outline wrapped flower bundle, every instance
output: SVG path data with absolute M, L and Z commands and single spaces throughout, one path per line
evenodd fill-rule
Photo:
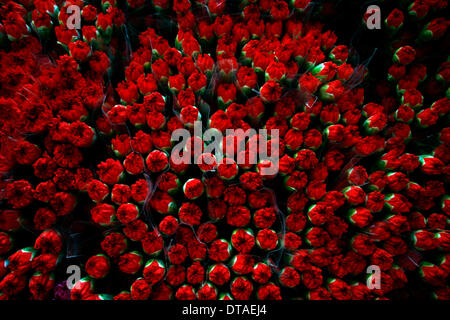
M 382 31 L 385 41 L 377 63 L 360 63 L 356 50 L 340 39 L 327 22 L 334 15 L 333 2 L 266 0 L 233 1 L 147 0 L 64 0 L 0 1 L 0 299 L 119 300 L 313 299 L 360 300 L 421 298 L 450 300 L 450 200 L 448 189 L 450 154 L 450 60 L 437 49 L 448 43 L 447 1 L 384 1 Z M 373 287 L 373 275 L 366 271 L 373 266 L 379 268 L 380 285 Z M 79 276 L 71 284 L 67 270 L 79 267 Z

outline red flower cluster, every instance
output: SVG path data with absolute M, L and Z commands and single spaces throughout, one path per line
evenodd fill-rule
M 322 22 L 304 17 L 326 14 L 326 5 L 315 7 L 310 1 L 252 0 L 238 4 L 224 1 L 155 0 L 97 1 L 88 4 L 83 1 L 39 0 L 0 3 L 0 120 L 0 203 L 0 299 L 73 299 L 92 300 L 201 299 L 392 299 L 412 297 L 423 288 L 428 297 L 450 300 L 450 288 L 446 285 L 450 274 L 450 197 L 445 186 L 450 176 L 450 129 L 448 125 L 450 106 L 450 63 L 425 59 L 447 31 L 449 21 L 439 16 L 448 1 L 409 1 L 409 6 L 394 7 L 383 23 L 392 40 L 385 48 L 390 59 L 379 64 L 387 78 L 375 80 L 375 96 L 362 86 L 371 68 L 354 62 L 353 49 L 339 43 L 337 35 Z M 253 164 L 246 160 L 256 152 L 246 141 L 244 151 L 230 150 L 226 129 L 279 129 L 278 173 L 267 177 L 260 172 L 268 163 Z M 220 143 L 225 158 L 219 162 L 217 155 L 205 152 L 206 142 L 192 129 L 196 120 L 226 135 Z M 184 128 L 193 134 L 181 153 L 194 150 L 191 164 L 175 163 L 171 156 L 175 143 L 171 133 Z M 82 278 L 67 292 L 66 268 L 71 265 L 82 266 Z M 69 28 L 71 4 L 81 8 L 81 29 Z M 373 288 L 366 270 L 370 265 L 380 268 L 381 286 Z M 163 28 L 175 20 L 176 29 Z M 422 27 L 406 29 L 409 22 Z

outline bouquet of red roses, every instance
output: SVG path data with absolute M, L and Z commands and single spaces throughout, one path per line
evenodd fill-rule
M 384 42 L 381 52 L 372 62 L 360 62 L 356 48 L 341 41 L 329 22 L 340 13 L 333 2 L 266 0 L 173 0 L 69 0 L 0 1 L 0 266 L 0 299 L 144 300 L 151 299 L 205 300 L 228 299 L 328 299 L 347 300 L 425 298 L 450 299 L 450 198 L 448 191 L 450 152 L 450 61 L 438 49 L 448 43 L 447 0 L 384 1 L 382 8 L 388 15 L 381 23 Z M 360 14 L 364 30 L 372 13 Z

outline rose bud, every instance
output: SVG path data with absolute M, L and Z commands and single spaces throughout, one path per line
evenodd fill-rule
M 170 236 L 174 234 L 175 234 L 179 224 L 177 219 L 174 217 L 169 215 L 169 216 L 164 217 L 162 221 L 160 222 L 159 226 L 159 230 L 165 235 Z
M 158 188 L 163 191 L 170 193 L 168 194 L 173 194 L 177 192 L 180 186 L 180 182 L 177 176 L 174 174 L 170 172 L 164 172 L 160 177 L 158 185 Z
M 183 191 L 186 197 L 190 200 L 194 200 L 198 198 L 202 195 L 204 191 L 204 187 L 202 182 L 198 179 L 190 179 L 186 181 L 186 182 L 183 186 Z
M 101 254 L 97 254 L 97 255 L 90 257 L 87 261 L 85 267 L 85 269 L 89 276 L 90 276 L 96 279 L 100 279 L 105 277 L 108 273 L 110 268 L 110 264 L 109 260 L 105 255 Z
M 443 17 L 439 17 L 437 18 L 432 20 L 432 21 L 425 25 L 421 32 L 419 36 L 422 40 L 426 41 L 433 40 L 437 39 L 441 37 L 446 33 L 448 25 L 448 21 L 444 18 Z
M 411 123 L 415 116 L 415 113 L 413 109 L 408 106 L 403 104 L 396 110 L 394 114 L 394 118 L 396 121 L 403 122 L 408 124 Z
M 231 259 L 229 264 L 234 273 L 240 275 L 248 274 L 252 272 L 253 266 L 255 262 L 255 260 L 254 256 L 247 254 L 238 254 Z
M 181 265 L 173 265 L 168 268 L 166 279 L 165 279 L 167 283 L 173 286 L 180 286 L 185 280 L 186 275 L 185 268 Z
M 217 65 L 219 72 L 219 73 L 224 80 L 228 80 L 229 81 L 233 79 L 233 80 L 239 65 L 238 64 L 236 57 L 225 52 L 226 53 L 218 54 L 217 57 Z M 235 87 L 233 86 L 231 90 L 235 91 Z
M 206 54 L 199 54 L 197 57 L 196 62 L 195 62 L 197 67 L 200 71 L 200 74 L 204 74 L 205 75 L 209 78 L 211 77 L 213 69 L 214 69 L 214 62 L 213 58 L 211 58 L 210 54 L 204 53 Z M 203 21 L 201 21 L 200 24 L 201 26 Z
M 31 20 L 31 25 L 34 31 L 43 39 L 48 39 L 50 34 L 50 31 L 53 25 L 50 15 L 45 12 L 40 11 L 36 9 L 32 11 Z
M 415 19 L 419 20 L 425 17 L 430 9 L 430 5 L 426 2 L 416 0 L 408 6 L 408 14 Z
M 76 282 L 76 283 L 71 290 L 70 295 L 70 300 L 85 300 L 89 298 L 90 296 L 94 294 L 94 286 L 93 279 L 89 277 L 85 277 Z
M 237 277 L 232 281 L 230 285 L 231 289 L 231 293 L 236 300 L 249 300 L 253 290 L 253 286 L 251 282 L 251 281 L 244 277 Z
M 153 62 L 151 67 L 152 69 L 153 74 L 155 78 L 160 84 L 165 85 L 167 82 L 170 75 L 170 71 L 169 66 L 163 59 L 157 59 L 157 60 Z
M 439 82 L 443 84 L 448 84 L 450 81 L 450 62 L 446 61 L 440 65 L 438 70 L 435 76 L 435 79 Z M 444 100 L 445 100 L 445 98 L 441 99 Z
M 296 250 L 301 246 L 302 242 L 301 237 L 291 232 L 287 232 L 282 239 L 282 241 L 281 245 L 286 248 L 286 250 L 292 251 L 292 252 Z
M 55 285 L 54 274 L 44 274 L 40 272 L 35 272 L 30 279 L 29 284 L 29 289 L 32 296 L 31 299 L 34 300 L 43 300 L 47 298 Z
M 344 93 L 344 88 L 341 81 L 340 80 L 336 80 L 328 83 L 322 86 L 321 85 L 319 96 L 322 102 L 333 102 L 339 99 Z
M 140 9 L 145 5 L 145 0 L 127 0 L 126 2 L 128 7 L 130 8 L 139 10 Z
M 347 212 L 348 219 L 352 224 L 360 228 L 363 228 L 368 226 L 371 222 L 373 217 L 371 213 L 368 209 L 361 207 L 356 208 L 350 209 L 348 213 Z
M 154 193 L 152 198 L 150 200 L 150 205 L 153 209 L 161 214 L 170 214 L 174 213 L 177 209 L 177 206 L 173 199 L 170 195 L 165 192 L 159 191 L 159 190 Z
M 284 63 L 274 61 L 269 64 L 265 71 L 265 79 L 266 81 L 273 80 L 277 82 L 279 82 L 285 79 L 286 73 L 286 67 Z
M 438 248 L 443 251 L 448 252 L 450 248 L 450 234 L 447 232 L 441 231 L 436 233 L 435 232 L 435 237 L 438 241 L 439 245 Z M 443 226 L 445 229 L 446 223 Z
M 8 257 L 7 262 L 7 267 L 9 271 L 19 274 L 24 274 L 32 268 L 32 260 L 35 258 L 37 251 L 31 247 L 27 247 L 17 251 Z
M 131 152 L 130 137 L 126 134 L 122 134 L 120 135 L 116 135 L 111 141 L 111 148 L 117 157 L 123 157 L 127 155 Z
M 123 165 L 127 173 L 131 175 L 136 175 L 141 174 L 144 170 L 144 160 L 140 154 L 139 153 L 133 152 L 128 155 L 125 159 L 123 163 Z
M 230 158 L 224 158 L 220 164 L 218 165 L 218 169 L 217 169 L 219 177 L 224 180 L 231 180 L 237 176 L 238 172 L 238 166 L 234 160 Z
M 123 167 L 119 160 L 108 159 L 107 160 L 102 162 L 97 166 L 98 168 L 97 173 L 102 181 L 105 183 L 110 184 L 110 185 L 118 183 L 124 176 Z
M 373 114 L 370 117 L 364 121 L 363 127 L 368 135 L 373 135 L 383 130 L 385 127 L 387 123 L 387 118 L 385 114 L 381 112 L 377 112 Z
M 256 239 L 256 243 L 258 247 L 264 250 L 274 250 L 278 245 L 278 235 L 273 230 L 269 229 L 263 229 L 258 232 Z
M 24 19 L 25 14 L 21 14 L 18 12 L 11 11 L 4 17 L 3 22 L 4 32 L 7 36 L 10 41 L 16 41 L 21 39 L 27 36 L 31 31 Z
M 186 82 L 184 76 L 181 74 L 177 74 L 173 76 L 170 76 L 169 78 L 168 83 L 169 89 L 173 92 L 171 93 L 176 94 L 185 88 Z
M 428 108 L 423 110 L 416 114 L 416 118 L 418 127 L 422 128 L 426 128 L 435 124 L 438 120 L 438 115 L 430 108 Z
M 313 225 L 318 225 L 316 226 L 322 225 L 328 221 L 333 215 L 333 213 L 331 207 L 322 202 L 318 202 L 318 203 L 311 206 L 309 208 L 307 212 L 308 219 L 310 220 Z
M 177 300 L 195 300 L 196 298 L 196 293 L 194 288 L 190 285 L 185 284 L 178 288 L 177 292 L 176 292 L 175 296 Z
M 139 252 L 135 251 L 133 251 L 121 255 L 119 258 L 118 262 L 119 270 L 124 273 L 129 274 L 135 274 L 141 269 L 142 265 L 142 256 Z
M 260 92 L 260 96 L 263 101 L 269 103 L 278 101 L 280 99 L 283 89 L 278 83 L 272 80 L 269 80 L 261 87 Z
M 377 191 L 373 191 L 367 195 L 366 202 L 366 208 L 369 209 L 373 214 L 382 210 L 384 206 L 384 196 L 381 192 Z
M 289 174 L 284 177 L 284 185 L 287 190 L 291 192 L 295 191 L 299 191 L 303 189 L 306 185 L 308 181 L 307 176 L 305 172 L 298 171 L 294 171 L 293 173 L 289 175 Z
M 326 193 L 326 184 L 321 181 L 317 180 L 309 182 L 309 183 L 306 189 L 306 193 L 309 199 L 316 201 L 316 200 L 320 200 Z
M 356 166 L 348 170 L 347 177 L 348 182 L 353 185 L 360 186 L 364 185 L 366 182 L 368 178 L 367 172 L 363 166 Z
M 278 168 L 277 161 L 272 161 L 267 159 L 263 159 L 258 161 L 256 168 L 256 172 L 265 180 L 269 180 L 274 179 L 277 175 L 278 173 L 277 166 Z
M 280 293 L 280 288 L 274 284 L 269 282 L 270 283 L 265 284 L 259 288 L 256 295 L 258 300 L 282 300 L 281 291 Z
M 339 46 L 335 46 L 330 52 L 329 57 L 335 63 L 338 65 L 340 65 L 346 62 L 349 54 L 349 50 L 347 46 L 343 45 L 337 45 Z M 316 74 L 315 74 L 316 76 L 318 75 Z M 322 71 L 321 74 L 323 71 L 322 69 Z
M 0 232 L 0 255 L 4 255 L 5 254 L 10 250 L 12 249 L 13 243 L 13 239 L 11 236 L 4 232 Z
M 404 91 L 404 93 L 401 100 L 402 104 L 404 104 L 414 109 L 421 107 L 423 103 L 423 95 L 418 90 L 414 89 L 409 89 Z
M 331 81 L 335 76 L 336 74 L 336 70 L 337 66 L 332 62 L 325 62 L 316 66 L 311 70 L 311 74 L 324 83 Z
M 197 292 L 197 299 L 200 300 L 216 300 L 218 295 L 218 291 L 217 290 L 213 285 L 206 282 L 201 286 Z
M 416 52 L 414 48 L 410 46 L 405 46 L 398 49 L 397 49 L 393 56 L 393 61 L 394 63 L 398 63 L 403 65 L 407 65 L 413 62 L 415 58 L 416 54 Z
M 99 33 L 96 27 L 94 26 L 84 26 L 82 27 L 83 41 L 91 46 L 96 46 L 98 42 L 97 38 L 98 40 Z M 91 66 L 91 61 L 93 61 L 99 58 L 103 54 L 93 52 L 93 53 L 90 57 L 94 59 L 90 59 L 90 64 Z M 105 68 L 103 70 L 106 72 Z M 95 55 L 95 56 L 92 55 L 96 54 Z
M 86 43 L 82 41 L 78 41 L 74 42 L 69 43 L 69 51 L 71 56 L 76 60 L 80 62 L 86 61 L 89 57 L 91 54 L 91 50 L 90 46 Z
M 365 199 L 366 195 L 362 188 L 361 188 L 357 186 L 349 186 L 342 190 L 342 192 L 344 195 L 347 201 L 352 205 L 357 205 L 363 203 Z
M 223 108 L 229 105 L 236 100 L 236 87 L 231 83 L 220 83 L 217 89 L 217 100 L 220 108 Z
M 158 130 L 162 129 L 165 125 L 166 121 L 166 119 L 162 113 L 157 111 L 151 111 L 147 113 L 147 124 L 150 129 L 154 130 Z
M 41 233 L 35 242 L 34 247 L 37 250 L 41 250 L 42 253 L 49 253 L 58 254 L 61 252 L 63 244 L 63 239 L 60 233 L 52 229 L 50 229 Z
M 448 298 L 450 294 L 450 288 L 446 287 L 441 287 L 443 288 L 438 288 L 434 289 L 432 296 L 433 299 L 438 300 L 448 300 Z
M 293 288 L 299 285 L 301 280 L 300 274 L 293 268 L 291 267 L 286 267 L 281 270 L 281 271 L 279 275 L 279 280 L 280 284 L 284 286 L 289 288 Z
M 397 81 L 404 77 L 405 73 L 406 73 L 406 69 L 404 65 L 396 64 L 394 64 L 389 68 L 387 77 L 389 81 Z
M 404 19 L 404 15 L 402 11 L 396 8 L 394 8 L 387 17 L 384 22 L 386 26 L 391 33 L 397 32 L 403 25 Z
M 391 172 L 386 175 L 387 183 L 388 186 L 392 191 L 397 192 L 407 187 L 409 180 L 405 174 L 400 172 Z
M 144 267 L 143 272 L 144 279 L 152 286 L 154 285 L 163 279 L 165 274 L 165 266 L 163 262 L 159 260 L 155 259 L 151 259 L 149 260 L 148 260 Z
M 253 68 L 248 67 L 244 66 L 241 66 L 238 71 L 236 75 L 237 79 L 237 86 L 243 94 L 247 96 L 251 93 L 253 89 L 255 89 L 258 81 L 257 76 Z
M 143 204 L 145 202 L 148 192 L 148 184 L 146 180 L 144 179 L 140 179 L 136 181 L 136 183 L 131 186 L 131 196 L 135 202 L 139 204 Z
M 164 152 L 159 150 L 155 150 L 151 152 L 150 152 L 146 159 L 146 163 L 148 170 L 149 170 L 154 173 L 160 172 L 165 170 L 169 167 L 169 163 L 167 154 Z
M 73 144 L 78 147 L 86 148 L 92 146 L 96 139 L 96 137 L 95 130 L 91 127 L 80 121 L 76 121 L 76 122 L 71 123 L 69 129 L 70 127 L 71 139 Z
M 336 124 L 340 119 L 340 114 L 339 109 L 336 105 L 330 104 L 323 107 L 321 112 L 320 113 L 320 117 L 321 123 L 325 125 Z
M 206 88 L 207 84 L 207 77 L 202 73 L 196 70 L 189 76 L 188 81 L 189 88 L 190 88 L 197 94 L 203 94 Z
M 190 106 L 183 107 L 181 110 L 180 119 L 183 124 L 187 127 L 189 128 L 194 126 L 194 122 L 199 121 L 201 121 L 201 114 L 198 109 L 194 106 L 188 105 Z
M 180 244 L 175 244 L 170 247 L 170 248 L 168 252 L 168 256 L 171 263 L 176 264 L 181 264 L 185 261 L 188 256 L 188 252 L 185 246 L 184 246 Z
M 446 283 L 446 279 L 448 275 L 444 270 L 433 264 L 425 261 L 420 263 L 419 272 L 420 277 L 427 283 L 433 286 L 440 287 L 444 286 Z
M 441 160 L 432 156 L 428 155 L 421 155 L 420 157 L 419 155 L 419 160 L 421 167 L 422 172 L 428 175 L 440 175 L 444 167 L 444 165 Z
M 111 123 L 108 116 L 106 115 L 102 115 L 97 118 L 95 123 L 97 129 L 101 136 L 102 135 L 108 137 L 112 135 L 113 131 L 113 129 Z
M 107 253 L 107 255 L 114 258 L 119 256 L 124 253 L 127 248 L 127 240 L 121 233 L 113 232 L 105 236 L 104 240 L 101 242 L 101 246 L 103 250 Z
M 439 245 L 439 241 L 436 237 L 436 235 L 431 232 L 424 230 L 420 230 L 413 232 L 412 237 L 414 247 L 418 250 L 423 251 L 427 251 L 436 249 Z
M 139 217 L 139 209 L 136 205 L 129 203 L 124 203 L 126 204 L 121 204 L 117 210 L 116 216 L 121 223 L 126 224 L 131 222 L 135 220 Z
M 141 74 L 137 80 L 137 85 L 140 93 L 144 96 L 145 96 L 154 92 L 157 90 L 157 84 L 153 74 Z M 126 106 L 129 107 L 131 106 Z
M 205 272 L 204 268 L 199 261 L 195 261 L 192 265 L 187 268 L 186 276 L 188 284 L 189 283 L 195 285 L 202 283 L 205 279 Z
M 231 274 L 229 269 L 225 264 L 221 263 L 217 264 L 215 264 L 208 268 L 208 277 L 209 281 L 210 281 L 216 285 L 220 286 L 225 284 L 229 282 Z
M 442 211 L 446 214 L 450 216 L 450 196 L 448 195 L 444 195 L 441 200 L 441 205 Z
M 142 278 L 138 278 L 132 283 L 130 293 L 131 291 L 131 299 L 134 300 L 148 300 L 152 291 L 152 289 L 146 280 Z
M 322 144 L 322 135 L 318 130 L 314 129 L 311 129 L 304 133 L 304 139 L 303 144 L 306 148 L 314 150 L 318 149 Z
M 114 220 L 115 214 L 115 210 L 113 206 L 109 204 L 103 203 L 97 203 L 96 206 L 91 209 L 90 213 L 93 221 L 103 226 L 106 226 L 112 224 Z
M 233 231 L 231 238 L 231 242 L 233 246 L 238 252 L 243 253 L 249 253 L 252 249 L 255 243 L 255 239 L 253 234 L 251 230 L 249 229 L 237 229 Z
M 430 107 L 430 109 L 431 111 L 439 116 L 443 116 L 443 115 L 447 114 L 450 109 L 450 99 L 448 98 L 442 98 L 442 99 L 435 101 Z
M 263 284 L 268 282 L 272 275 L 272 270 L 266 263 L 260 262 L 253 266 L 252 275 L 252 279 L 258 283 Z
M 298 152 L 294 156 L 296 164 L 298 168 L 304 170 L 308 170 L 312 169 L 318 164 L 318 160 L 314 151 L 307 149 L 303 149 Z
M 217 165 L 217 161 L 214 155 L 210 153 L 202 153 L 198 158 L 196 162 L 199 168 L 202 172 L 212 171 L 216 169 Z
M 200 223 L 201 219 L 203 213 L 199 206 L 194 203 L 184 202 L 180 207 L 178 214 L 181 222 L 185 223 L 192 226 L 201 224 Z
M 232 251 L 232 247 L 231 246 L 226 240 L 222 239 L 218 239 L 213 242 L 209 245 L 208 252 L 209 256 L 213 261 L 220 262 L 228 260 L 230 256 Z

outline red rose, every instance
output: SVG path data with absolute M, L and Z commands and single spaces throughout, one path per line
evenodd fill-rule
M 98 279 L 102 278 L 108 273 L 110 266 L 108 258 L 102 255 L 97 255 L 89 258 L 86 264 L 85 268 L 87 273 L 94 278 Z

